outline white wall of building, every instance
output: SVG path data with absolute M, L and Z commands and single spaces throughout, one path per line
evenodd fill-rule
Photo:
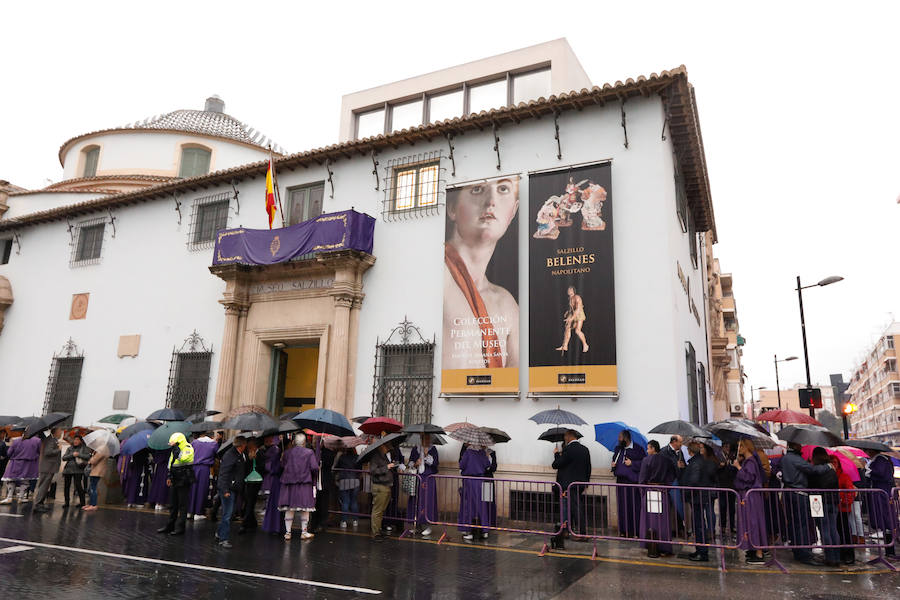
M 186 144 L 197 144 L 211 149 L 210 171 L 220 170 L 266 159 L 269 155 L 265 149 L 226 140 L 187 133 L 169 133 L 144 130 L 128 130 L 96 135 L 80 140 L 69 148 L 63 158 L 64 165 L 63 180 L 83 177 L 83 166 L 82 151 L 85 147 L 99 145 L 100 152 L 96 175 L 122 175 L 135 174 L 169 176 L 178 176 L 182 146 Z
M 620 419 L 645 431 L 661 421 L 689 417 L 684 341 L 692 342 L 699 362 L 707 364 L 705 330 L 697 325 L 676 272 L 678 262 L 690 280 L 691 294 L 704 322 L 702 251 L 698 270 L 692 267 L 686 234 L 682 233 L 676 215 L 671 142 L 660 139 L 664 114 L 658 97 L 627 101 L 628 150 L 624 148 L 619 105 L 564 112 L 559 119 L 563 159 L 557 161 L 552 119 L 532 120 L 500 129 L 501 168 L 498 172 L 491 133 L 470 132 L 455 138 L 456 177 L 445 172 L 448 183 L 520 173 L 520 267 L 521 399 L 438 399 L 440 384 L 444 214 L 387 223 L 380 218 L 384 191 L 375 191 L 369 156 L 334 162 L 334 200 L 326 183 L 325 212 L 354 208 L 377 217 L 374 252 L 378 262 L 366 273 L 355 379 L 355 414 L 367 414 L 371 407 L 375 346 L 407 315 L 428 339 L 437 335 L 434 422 L 444 424 L 465 419 L 506 430 L 514 441 L 496 447 L 501 466 L 550 465 L 552 445 L 535 440 L 545 428 L 527 420 L 533 413 L 558 406 L 575 412 L 591 424 Z M 224 284 L 208 272 L 212 252 L 189 252 L 185 246 L 190 202 L 200 194 L 184 197 L 184 218 L 179 228 L 172 202 L 157 200 L 117 210 L 116 239 L 107 236 L 100 265 L 69 268 L 69 240 L 64 221 L 22 230 L 24 252 L 0 270 L 12 283 L 16 301 L 7 313 L 5 329 L 0 336 L 0 413 L 40 413 L 53 354 L 71 337 L 86 354 L 76 422 L 89 422 L 110 412 L 113 390 L 132 390 L 130 413 L 142 416 L 164 404 L 171 350 L 196 328 L 218 350 L 225 318 L 219 302 Z M 619 399 L 527 399 L 528 329 L 528 240 L 532 232 L 533 215 L 528 214 L 528 172 L 607 159 L 612 160 Z M 231 216 L 230 226 L 266 227 L 262 177 L 240 184 L 241 214 Z M 279 172 L 281 188 L 327 179 L 323 166 Z M 379 154 L 380 177 L 390 159 L 447 147 L 444 139 Z M 142 334 L 140 354 L 136 359 L 115 357 L 119 335 Z M 87 320 L 68 321 L 72 293 L 91 292 Z M 596 467 L 608 465 L 610 454 L 593 441 L 593 428 L 585 425 L 582 430 Z M 441 452 L 446 464 L 454 462 L 458 446 L 453 442 Z M 218 355 L 216 351 L 211 371 L 209 404 L 214 396 Z M 227 190 L 211 188 L 204 195 Z
M 25 215 L 70 205 L 95 199 L 105 194 L 80 192 L 43 192 L 9 196 L 7 203 L 9 209 L 1 218 L 9 219 Z M 5 234 L 0 234 L 1 239 Z

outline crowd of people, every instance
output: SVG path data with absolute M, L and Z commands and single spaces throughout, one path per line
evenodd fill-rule
M 664 447 L 652 439 L 643 447 L 624 429 L 613 452 L 611 469 L 617 483 L 615 491 L 618 536 L 640 540 L 650 558 L 673 554 L 673 544 L 695 543 L 695 552 L 681 556 L 697 562 L 709 561 L 709 544 L 739 544 L 749 564 L 765 562 L 765 549 L 789 543 L 798 562 L 833 566 L 855 562 L 854 546 L 866 545 L 866 534 L 882 539 L 888 555 L 894 555 L 893 539 L 896 517 L 885 495 L 861 493 L 866 487 L 890 492 L 894 484 L 892 461 L 881 453 L 872 451 L 865 467 L 852 479 L 836 458 L 817 446 L 807 461 L 800 446 L 790 442 L 785 455 L 771 458 L 748 438 L 718 447 L 699 437 L 685 441 L 675 434 Z M 159 534 L 183 535 L 188 520 L 216 520 L 215 543 L 231 549 L 232 522 L 240 535 L 259 527 L 258 514 L 262 515 L 262 530 L 290 541 L 297 525 L 300 539 L 309 540 L 328 523 L 334 492 L 340 528 L 358 527 L 360 516 L 369 515 L 372 539 L 379 542 L 405 519 L 419 535 L 429 536 L 438 508 L 437 485 L 428 485 L 428 477 L 439 473 L 440 458 L 429 434 L 422 434 L 406 457 L 398 443 L 381 443 L 366 454 L 367 474 L 354 447 L 329 448 L 319 436 L 303 434 L 239 435 L 226 443 L 220 431 L 211 438 L 202 432 L 189 441 L 182 432 L 173 434 L 166 450 L 146 450 L 118 457 L 117 472 L 125 505 L 169 508 L 169 517 Z M 90 450 L 78 434 L 63 438 L 63 429 L 54 429 L 10 444 L 0 429 L 0 471 L 5 492 L 0 492 L 0 504 L 32 503 L 34 512 L 47 512 L 59 473 L 64 483 L 64 510 L 74 498 L 82 511 L 96 511 L 99 481 L 113 479 L 109 454 Z M 459 455 L 458 524 L 464 539 L 487 538 L 489 529 L 497 525 L 497 507 L 493 497 L 486 498 L 483 478 L 493 478 L 498 461 L 492 448 L 464 444 Z M 555 447 L 552 465 L 561 490 L 568 490 L 570 484 L 591 481 L 591 454 L 575 430 L 567 430 L 562 446 Z M 592 513 L 584 497 L 586 486 L 560 505 L 562 522 L 574 532 L 588 533 Z M 815 559 L 809 547 L 824 546 L 824 562 Z M 361 514 L 361 493 L 370 493 L 370 508 Z M 553 538 L 553 547 L 563 548 L 565 534 Z M 401 488 L 409 500 L 401 507 Z

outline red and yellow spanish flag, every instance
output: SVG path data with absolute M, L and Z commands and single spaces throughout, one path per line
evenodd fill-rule
M 266 210 L 268 217 L 269 228 L 272 229 L 272 225 L 275 217 L 276 209 L 276 205 L 273 180 L 274 180 L 274 169 L 273 160 L 270 158 L 266 175 Z

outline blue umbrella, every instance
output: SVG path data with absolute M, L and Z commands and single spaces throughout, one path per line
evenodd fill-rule
M 612 452 L 618 444 L 618 435 L 623 430 L 627 430 L 631 433 L 632 441 L 635 445 L 639 445 L 646 447 L 648 440 L 639 430 L 620 421 L 595 424 L 595 440 Z
M 528 418 L 538 424 L 551 424 L 559 426 L 563 424 L 576 425 L 583 425 L 588 424 L 582 419 L 573 413 L 558 408 L 549 410 L 542 411 Z
M 302 428 L 307 428 L 319 433 L 326 433 L 341 436 L 351 436 L 355 434 L 349 420 L 343 415 L 332 410 L 321 408 L 317 408 L 304 411 L 292 419 Z
M 120 449 L 120 454 L 125 455 L 134 455 L 148 447 L 148 441 L 154 430 L 152 429 L 145 429 L 130 436 L 122 445 Z

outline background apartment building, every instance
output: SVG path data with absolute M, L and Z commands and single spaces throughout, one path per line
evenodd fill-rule
M 892 445 L 900 445 L 900 374 L 898 370 L 896 349 L 900 341 L 900 323 L 895 321 L 885 331 L 860 364 L 853 369 L 847 392 L 850 401 L 858 406 L 858 411 L 851 416 L 851 436 L 859 438 L 876 439 Z

